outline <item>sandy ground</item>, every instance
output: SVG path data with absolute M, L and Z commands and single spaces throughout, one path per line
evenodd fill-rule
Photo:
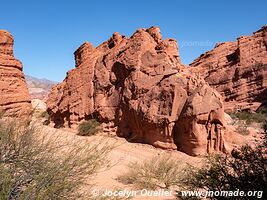
M 122 184 L 116 180 L 117 177 L 127 171 L 128 164 L 135 161 L 140 162 L 147 160 L 155 156 L 160 156 L 158 155 L 165 154 L 170 155 L 173 159 L 195 166 L 200 166 L 203 162 L 203 158 L 197 157 L 191 157 L 184 153 L 176 151 L 170 151 L 162 150 L 146 144 L 129 143 L 123 138 L 119 138 L 115 136 L 106 136 L 102 134 L 95 136 L 85 137 L 76 135 L 77 132 L 75 130 L 67 129 L 56 129 L 52 127 L 43 125 L 39 122 L 42 120 L 36 113 L 37 124 L 42 128 L 42 132 L 49 135 L 53 137 L 58 137 L 61 142 L 67 141 L 71 143 L 74 142 L 87 142 L 89 146 L 93 142 L 102 141 L 104 137 L 108 142 L 114 146 L 109 155 L 109 160 L 111 160 L 112 166 L 105 170 L 100 171 L 93 180 L 87 180 L 90 182 L 94 181 L 95 185 L 93 193 L 96 194 L 100 192 L 109 191 L 120 191 L 135 192 L 136 190 L 131 186 Z M 250 127 L 250 135 L 248 136 L 239 135 L 234 142 L 238 146 L 239 141 L 247 141 L 244 143 L 250 143 L 258 140 L 258 132 L 259 128 L 255 127 Z M 150 197 L 144 194 L 142 195 L 133 195 L 134 197 L 130 199 L 139 200 L 144 200 L 149 199 L 156 200 L 175 199 L 175 195 L 170 195 L 169 197 L 162 195 L 158 197 Z M 38 101 L 33 103 L 35 108 L 37 108 L 39 114 L 44 109 L 44 105 Z M 111 197 L 106 199 L 112 199 Z M 126 199 L 125 197 L 120 199 Z M 88 187 L 88 192 L 90 189 Z
M 68 142 L 68 144 L 75 143 L 81 141 L 88 143 L 89 146 L 93 142 L 106 140 L 105 141 L 114 146 L 114 147 L 109 154 L 109 160 L 111 160 L 111 167 L 107 169 L 101 171 L 95 176 L 93 180 L 87 180 L 96 184 L 92 193 L 102 193 L 106 191 L 122 191 L 133 192 L 138 191 L 131 186 L 123 184 L 116 180 L 117 177 L 127 171 L 128 164 L 135 161 L 140 162 L 144 161 L 159 155 L 165 154 L 169 155 L 174 159 L 179 160 L 183 163 L 187 163 L 194 166 L 200 166 L 203 160 L 202 158 L 188 156 L 187 154 L 181 152 L 175 151 L 168 151 L 159 149 L 147 144 L 130 143 L 123 138 L 105 136 L 102 134 L 95 136 L 85 137 L 76 135 L 76 130 L 64 129 L 56 129 L 52 127 L 42 125 L 38 122 L 36 123 L 42 128 L 42 132 L 52 137 L 56 137 L 61 143 Z M 149 199 L 156 200 L 175 199 L 174 192 L 173 190 L 171 195 L 170 192 L 172 191 L 166 190 L 168 194 L 166 195 L 163 194 L 158 197 L 151 197 L 145 194 L 145 189 L 143 195 L 138 194 L 130 199 L 138 200 L 142 200 Z

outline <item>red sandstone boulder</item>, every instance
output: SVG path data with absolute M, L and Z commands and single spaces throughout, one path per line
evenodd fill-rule
M 69 71 L 64 81 L 54 87 L 48 97 L 47 106 L 50 117 L 57 127 L 64 126 L 73 126 L 81 121 L 96 118 L 101 122 L 108 124 L 112 123 L 118 136 L 125 137 L 132 141 L 148 143 L 166 149 L 177 149 L 192 155 L 202 154 L 213 151 L 225 151 L 223 135 L 224 131 L 224 115 L 221 96 L 201 78 L 190 74 L 180 62 L 177 42 L 172 39 L 163 39 L 158 27 L 152 27 L 148 29 L 139 29 L 129 38 L 116 33 L 106 42 L 95 48 L 89 43 L 85 43 L 75 51 L 76 68 Z
M 209 83 L 209 85 L 215 89 L 224 97 L 226 110 L 232 111 L 236 109 L 249 109 L 256 110 L 262 103 L 266 103 L 267 97 L 267 25 L 258 30 L 251 36 L 244 36 L 240 37 L 234 42 L 228 42 L 217 44 L 214 49 L 203 54 L 191 64 L 191 72 L 198 73 Z
M 31 109 L 31 104 L 30 97 L 25 81 L 24 75 L 22 71 L 22 66 L 21 62 L 14 57 L 13 52 L 13 38 L 11 34 L 4 30 L 0 30 L 0 110 L 4 111 L 6 116 L 16 117 L 19 116 L 26 116 L 30 113 Z

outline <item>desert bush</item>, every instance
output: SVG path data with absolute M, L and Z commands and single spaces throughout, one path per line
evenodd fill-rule
M 183 174 L 183 167 L 184 167 L 181 163 L 170 158 L 171 157 L 166 155 L 164 156 L 157 156 L 143 162 L 144 163 L 139 163 L 135 162 L 128 165 L 128 171 L 124 174 L 117 177 L 119 181 L 125 184 L 133 184 L 136 188 L 141 189 L 148 189 L 165 188 L 169 188 L 172 186 L 179 184 L 181 178 Z
M 251 124 L 253 122 L 259 123 L 263 123 L 267 118 L 267 113 L 266 115 L 265 111 L 258 112 L 254 113 L 250 113 L 246 111 L 241 111 L 243 112 L 238 112 L 230 114 L 230 116 L 234 119 L 244 120 L 246 123 L 247 124 Z
M 244 135 L 248 135 L 249 133 L 248 125 L 246 124 L 239 124 L 236 129 L 239 134 Z
M 263 114 L 267 116 L 267 107 L 260 107 L 257 112 Z
M 267 120 L 263 123 L 262 127 L 265 134 L 267 134 Z
M 91 177 L 100 169 L 108 164 L 106 157 L 110 149 L 109 145 L 97 143 L 88 145 L 88 143 L 82 142 L 76 143 L 72 141 L 71 145 L 66 143 L 62 144 L 59 139 L 54 137 L 42 136 L 41 129 L 33 125 L 11 121 L 6 121 L 0 120 L 0 199 L 76 199 L 81 197 L 82 193 L 80 188 L 85 185 L 85 180 Z
M 238 190 L 246 192 L 251 191 L 259 191 L 255 197 L 248 196 L 244 196 L 232 197 L 232 198 L 220 196 L 221 197 L 209 197 L 209 199 L 235 199 L 242 200 L 255 199 L 259 198 L 266 199 L 267 197 L 267 173 L 266 146 L 260 145 L 255 148 L 247 145 L 240 148 L 240 149 L 232 152 L 232 156 L 226 155 L 219 155 L 209 158 L 206 165 L 200 169 L 192 169 L 188 171 L 187 179 L 184 179 L 184 183 L 190 190 L 213 191 L 234 191 Z
M 90 136 L 95 134 L 101 130 L 100 124 L 101 125 L 97 120 L 93 119 L 85 121 L 84 121 L 79 124 L 78 133 L 78 135 L 85 136 Z

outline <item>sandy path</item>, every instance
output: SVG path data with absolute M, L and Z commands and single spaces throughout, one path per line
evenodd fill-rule
M 47 126 L 40 125 L 45 133 L 53 137 L 57 137 L 59 141 L 66 142 L 70 144 L 73 142 L 85 141 L 89 144 L 100 140 L 107 139 L 110 144 L 114 144 L 115 148 L 110 151 L 109 158 L 114 165 L 108 169 L 100 171 L 93 180 L 96 184 L 95 189 L 98 191 L 120 191 L 125 189 L 128 191 L 137 191 L 129 185 L 124 185 L 116 180 L 117 176 L 127 171 L 127 167 L 130 162 L 140 162 L 151 158 L 158 155 L 165 154 L 171 155 L 172 158 L 177 159 L 182 161 L 180 162 L 187 163 L 193 165 L 200 165 L 202 160 L 201 158 L 192 157 L 185 154 L 181 152 L 175 151 L 168 151 L 155 148 L 153 146 L 145 144 L 129 143 L 124 138 L 101 136 L 95 136 L 87 137 L 77 136 L 75 131 L 68 129 L 57 129 Z M 157 199 L 161 200 L 168 199 L 175 199 L 174 196 L 170 197 L 165 197 L 161 195 L 160 197 L 150 197 L 146 195 L 141 196 L 139 195 L 135 196 L 135 194 L 133 199 L 139 200 L 152 199 Z

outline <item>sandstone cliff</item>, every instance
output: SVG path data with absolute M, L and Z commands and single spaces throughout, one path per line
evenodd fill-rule
M 224 97 L 226 109 L 230 111 L 237 109 L 249 109 L 256 110 L 261 104 L 265 104 L 267 100 L 267 25 L 258 30 L 251 36 L 241 36 L 234 42 L 228 42 L 217 44 L 214 49 L 203 54 L 190 65 L 193 72 L 198 73 L 214 88 Z
M 56 127 L 67 126 L 71 127 L 81 121 L 96 118 L 101 122 L 107 124 L 116 131 L 117 135 L 133 141 L 148 143 L 166 149 L 177 149 L 192 155 L 197 155 L 212 151 L 224 151 L 225 147 L 223 138 L 224 126 L 223 104 L 221 97 L 215 90 L 208 86 L 203 79 L 190 74 L 185 67 L 181 64 L 176 41 L 172 39 L 163 39 L 158 27 L 152 27 L 148 29 L 139 29 L 129 38 L 116 33 L 106 42 L 95 48 L 91 44 L 86 42 L 75 51 L 76 68 L 69 71 L 64 81 L 54 87 L 49 95 L 47 103 L 48 112 Z
M 1 112 L 4 111 L 6 116 L 13 116 L 11 117 L 17 116 L 28 115 L 31 110 L 31 106 L 30 97 L 25 81 L 24 75 L 22 71 L 22 66 L 21 62 L 14 57 L 13 52 L 13 38 L 11 34 L 4 30 L 0 30 L 0 90 L 1 94 L 0 95 L 0 108 Z

